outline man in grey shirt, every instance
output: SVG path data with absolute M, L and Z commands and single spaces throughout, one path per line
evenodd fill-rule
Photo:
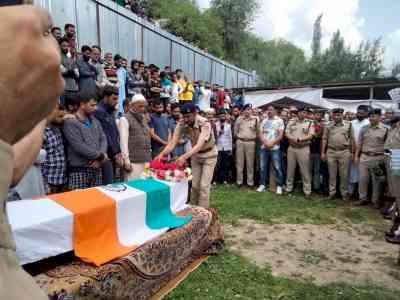
M 77 96 L 76 102 L 80 104 L 74 118 L 68 119 L 64 122 L 63 130 L 67 141 L 67 157 L 69 176 L 68 188 L 72 190 L 77 189 L 84 189 L 101 185 L 102 183 L 102 177 L 101 166 L 108 160 L 107 153 L 107 140 L 100 123 L 97 119 L 93 117 L 97 107 L 97 103 L 94 95 L 80 92 Z
M 81 53 L 82 51 L 82 56 L 77 62 L 79 73 L 79 90 L 85 92 L 85 93 L 96 94 L 97 88 L 96 82 L 97 76 L 97 70 L 95 66 L 90 62 L 92 51 L 91 47 L 84 45 L 86 46 L 82 46 Z

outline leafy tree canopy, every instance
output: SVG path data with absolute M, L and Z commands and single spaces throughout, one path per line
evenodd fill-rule
M 323 15 L 318 16 L 314 25 L 314 31 L 311 43 L 312 54 L 311 58 L 306 58 L 304 51 L 292 43 L 283 39 L 273 40 L 265 40 L 251 33 L 251 24 L 258 11 L 259 0 L 212 0 L 210 8 L 203 11 L 199 8 L 194 0 L 148 0 L 147 4 L 153 17 L 160 20 L 163 27 L 172 33 L 220 58 L 228 61 L 247 70 L 255 70 L 259 76 L 261 85 L 266 86 L 324 82 L 329 81 L 360 80 L 380 77 L 384 69 L 383 64 L 384 48 L 380 39 L 362 42 L 357 49 L 350 48 L 338 30 L 332 37 L 330 45 L 326 50 L 321 50 L 322 29 Z M 396 75 L 400 73 L 399 63 L 393 67 L 392 73 Z

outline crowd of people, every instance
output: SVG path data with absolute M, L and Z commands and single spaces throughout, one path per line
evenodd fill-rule
M 82 46 L 79 52 L 76 48 L 75 26 L 67 23 L 63 37 L 59 28 L 53 28 L 52 33 L 59 43 L 62 56 L 62 73 L 65 80 L 65 92 L 58 107 L 48 118 L 42 149 L 33 168 L 39 169 L 44 177 L 36 182 L 42 188 L 32 188 L 32 180 L 28 180 L 28 186 L 22 181 L 10 190 L 10 199 L 15 199 L 109 184 L 117 181 L 138 179 L 152 159 L 165 157 L 183 164 L 209 164 L 212 168 L 203 168 L 194 189 L 207 190 L 210 184 L 232 184 L 254 188 L 260 193 L 269 190 L 279 195 L 292 193 L 297 185 L 301 184 L 305 197 L 309 198 L 313 192 L 325 195 L 332 199 L 339 197 L 345 201 L 354 201 L 355 205 L 371 205 L 380 210 L 386 218 L 396 213 L 394 201 L 398 194 L 398 187 L 390 181 L 388 159 L 384 152 L 400 145 L 391 145 L 400 141 L 391 132 L 398 134 L 398 123 L 393 122 L 393 112 L 387 110 L 383 115 L 381 110 L 362 105 L 358 107 L 357 113 L 345 112 L 339 108 L 328 111 L 301 107 L 276 107 L 268 104 L 265 109 L 255 109 L 246 103 L 242 92 L 236 92 L 208 82 L 195 82 L 190 80 L 183 70 L 173 70 L 167 65 L 162 71 L 155 65 L 146 66 L 142 61 L 133 60 L 128 68 L 128 60 L 117 54 L 107 53 L 103 56 L 99 46 Z M 400 223 L 400 218 L 396 218 L 396 226 L 388 234 L 388 239 L 393 242 L 400 243 L 400 235 L 394 234 Z M 192 152 L 205 157 L 204 161 L 190 161 Z M 200 205 L 208 206 L 209 193 L 204 193 Z M 195 150 L 199 136 L 205 138 L 200 149 Z M 188 119 L 192 119 L 190 129 L 181 125 L 188 124 Z M 212 149 L 216 145 L 215 162 Z
M 151 22 L 153 21 L 151 14 L 151 12 L 148 6 L 148 1 L 146 0 L 116 0 L 117 3 L 122 6 L 130 10 L 138 16 Z

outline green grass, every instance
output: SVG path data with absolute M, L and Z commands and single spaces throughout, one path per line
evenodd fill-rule
M 255 300 L 259 299 L 274 300 L 394 300 L 400 299 L 399 292 L 372 285 L 364 286 L 352 285 L 338 282 L 338 283 L 322 286 L 315 285 L 311 279 L 307 281 L 274 277 L 268 267 L 259 267 L 231 251 L 228 244 L 222 255 L 211 257 L 204 263 L 167 297 L 168 300 L 185 299 L 195 300 L 220 299 L 244 299 Z M 212 192 L 211 205 L 219 210 L 223 223 L 237 226 L 240 219 L 247 218 L 263 223 L 274 224 L 284 223 L 299 224 L 335 224 L 342 229 L 351 224 L 367 224 L 370 229 L 365 231 L 365 234 L 381 234 L 386 227 L 377 211 L 369 208 L 357 208 L 339 201 L 332 201 L 318 197 L 308 200 L 298 195 L 293 197 L 279 196 L 269 193 L 257 193 L 253 191 L 231 187 L 215 187 Z M 310 250 L 303 253 L 302 260 L 307 264 L 317 265 L 322 261 L 328 259 L 324 254 Z M 400 278 L 400 272 L 396 268 L 391 275 L 395 279 Z
M 351 204 L 340 201 L 333 201 L 319 196 L 315 196 L 311 199 L 306 199 L 299 194 L 290 197 L 286 196 L 281 196 L 271 193 L 258 193 L 254 190 L 217 186 L 212 190 L 211 205 L 219 210 L 223 222 L 226 224 L 238 225 L 238 219 L 243 218 L 251 219 L 262 223 L 273 224 L 281 223 L 292 224 L 314 224 L 318 225 L 329 224 L 366 224 L 380 232 L 384 231 L 387 227 L 380 216 L 378 211 L 364 207 L 353 207 Z
M 276 277 L 272 276 L 270 268 L 261 268 L 254 265 L 243 258 L 229 251 L 225 251 L 222 255 L 210 258 L 197 270 L 166 298 L 169 300 L 187 299 L 194 300 L 198 299 L 204 300 L 211 299 L 215 300 L 222 299 L 241 299 L 256 300 L 260 299 L 283 300 L 399 300 L 399 292 L 393 291 L 370 285 L 368 286 L 353 286 L 340 283 L 323 286 L 318 286 L 312 283 L 311 281 L 307 282 Z
M 326 260 L 328 260 L 328 257 L 323 253 L 310 249 L 308 250 L 304 250 L 302 251 L 298 250 L 296 251 L 301 252 L 302 256 L 301 259 L 304 263 L 312 265 L 318 265 L 321 261 Z

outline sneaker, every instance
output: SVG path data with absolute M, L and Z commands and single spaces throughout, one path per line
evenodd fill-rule
M 265 186 L 264 185 L 260 185 L 257 190 L 257 192 L 264 192 L 265 190 Z
M 386 242 L 393 244 L 400 244 L 400 235 L 395 235 L 392 237 L 386 236 L 385 238 Z
M 278 186 L 276 190 L 276 194 L 281 195 L 283 194 L 283 190 L 281 186 Z

